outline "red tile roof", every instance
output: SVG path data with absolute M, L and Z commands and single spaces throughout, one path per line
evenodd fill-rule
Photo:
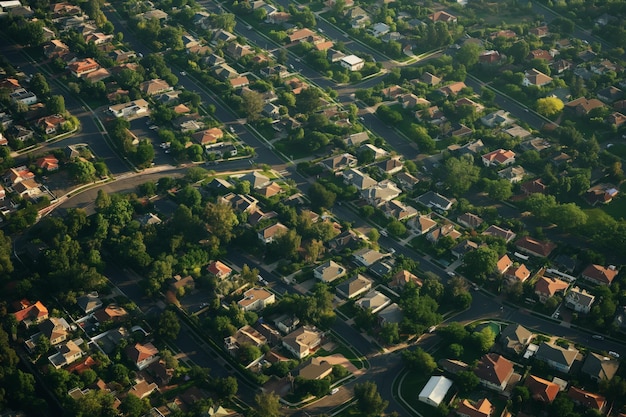
M 535 376 L 533 375 L 529 375 L 526 380 L 524 384 L 529 390 L 532 398 L 539 401 L 550 403 L 555 399 L 559 391 L 559 387 L 557 384 Z
M 571 386 L 568 391 L 568 396 L 575 402 L 586 407 L 595 409 L 601 411 L 603 410 L 606 404 L 606 399 L 601 395 L 582 390 L 583 389 Z
M 48 310 L 39 300 L 35 303 L 19 311 L 14 313 L 14 317 L 18 323 L 23 321 L 28 318 L 43 319 L 48 316 Z
M 619 272 L 617 269 L 609 267 L 604 267 L 600 265 L 592 264 L 585 269 L 582 273 L 583 278 L 594 281 L 600 284 L 610 285 Z

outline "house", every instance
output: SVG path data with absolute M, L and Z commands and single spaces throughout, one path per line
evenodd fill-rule
M 183 278 L 181 275 L 175 275 L 169 285 L 169 289 L 175 293 L 177 293 L 179 290 L 184 291 L 193 291 L 195 288 L 195 281 L 193 277 L 189 275 Z
M 488 353 L 481 358 L 474 371 L 475 375 L 479 378 L 480 384 L 487 388 L 502 392 L 504 391 L 510 378 L 514 374 L 513 363 L 502 356 L 495 353 Z
M 211 43 L 214 45 L 216 45 L 220 43 L 228 43 L 238 38 L 233 34 L 223 29 L 219 29 L 213 34 L 213 39 Z
M 506 253 L 498 260 L 496 265 L 496 269 L 499 274 L 504 274 L 513 264 L 513 263 Z
M 592 352 L 587 354 L 587 355 L 581 368 L 581 372 L 587 375 L 594 380 L 598 382 L 605 380 L 611 380 L 616 374 L 620 364 L 619 360 Z
M 560 390 L 560 386 L 555 383 L 533 375 L 529 375 L 525 380 L 524 385 L 528 390 L 533 400 L 549 404 L 553 402 Z
M 485 108 L 484 106 L 480 104 L 475 102 L 469 98 L 465 97 L 458 99 L 454 104 L 457 109 L 461 106 L 468 106 L 472 107 L 477 114 L 483 112 Z
M 442 211 L 446 211 L 450 209 L 453 205 L 453 201 L 445 197 L 438 193 L 431 191 L 429 191 L 416 198 L 416 201 L 425 206 L 430 208 L 434 208 Z
M 409 109 L 414 108 L 417 106 L 430 106 L 431 102 L 427 100 L 412 93 L 408 93 L 410 94 L 405 94 L 401 95 L 398 99 L 404 109 Z
M 100 66 L 93 58 L 87 58 L 82 60 L 78 60 L 67 65 L 68 70 L 75 76 L 79 78 L 88 73 L 98 70 Z
M 413 217 L 417 216 L 419 214 L 417 210 L 411 206 L 407 205 L 402 202 L 398 200 L 392 200 L 385 203 L 382 209 L 386 216 L 400 221 L 406 220 Z
M 551 253 L 556 247 L 555 243 L 549 242 L 542 242 L 528 236 L 526 236 L 517 240 L 515 243 L 516 248 L 521 251 L 529 254 L 534 256 L 543 257 L 548 257 Z
M 354 231 L 350 230 L 346 230 L 338 235 L 334 238 L 328 242 L 329 248 L 333 251 L 339 252 L 345 248 L 351 248 L 355 246 L 360 240 L 360 239 Z
M 274 325 L 284 334 L 288 334 L 296 330 L 300 322 L 298 318 L 294 316 L 289 316 L 285 314 L 280 316 L 274 320 Z
M 128 317 L 128 312 L 122 307 L 114 303 L 111 303 L 101 310 L 95 312 L 94 316 L 98 321 L 99 323 L 103 323 L 111 321 L 113 322 L 120 321 Z
M 251 288 L 244 292 L 244 298 L 237 303 L 239 307 L 246 311 L 258 311 L 275 302 L 275 295 L 272 293 L 262 288 Z
M 375 207 L 379 207 L 388 202 L 398 197 L 402 192 L 391 180 L 384 180 L 368 188 L 361 191 L 362 197 L 370 204 Z
M 420 81 L 430 86 L 434 86 L 439 84 L 442 80 L 442 78 L 436 76 L 429 72 L 424 72 L 420 78 Z
M 21 309 L 13 314 L 15 319 L 18 324 L 23 323 L 27 328 L 31 325 L 40 323 L 49 318 L 48 309 L 39 301 L 35 302 L 35 303 L 31 305 L 29 301 L 19 303 Z
M 543 60 L 550 62 L 554 59 L 553 55 L 548 51 L 543 49 L 536 49 L 531 51 L 527 57 L 527 60 L 530 61 L 534 59 L 538 59 Z
M 313 353 L 321 345 L 324 333 L 311 326 L 303 326 L 286 335 L 283 339 L 282 344 L 291 354 L 293 354 L 296 358 L 301 359 Z
M 385 278 L 392 272 L 395 261 L 390 254 L 387 254 L 388 259 L 383 258 L 370 266 L 368 270 L 373 274 L 381 278 Z
M 536 282 L 534 289 L 535 294 L 537 295 L 542 303 L 553 296 L 558 293 L 563 292 L 569 287 L 569 283 L 556 278 L 542 277 Z
M 495 408 L 488 399 L 484 398 L 474 403 L 473 403 L 466 399 L 462 400 L 459 406 L 456 410 L 457 414 L 462 417 L 490 417 L 492 414 Z
M 364 293 L 370 290 L 373 282 L 369 279 L 358 273 L 356 276 L 338 285 L 336 289 L 337 293 L 342 296 L 349 299 L 355 298 Z
M 413 175 L 407 172 L 399 172 L 394 178 L 398 184 L 403 190 L 408 191 L 412 190 L 414 186 L 419 183 L 419 179 Z
M 102 307 L 103 303 L 99 298 L 97 293 L 90 293 L 85 295 L 78 298 L 77 301 L 78 305 L 85 314 L 88 314 Z
M 533 333 L 524 327 L 518 324 L 510 324 L 499 334 L 499 342 L 502 347 L 507 350 L 513 352 L 518 355 L 524 352 L 534 335 Z
M 378 312 L 383 309 L 391 303 L 391 299 L 385 295 L 378 291 L 374 290 L 370 290 L 364 297 L 356 301 L 355 305 L 365 310 L 370 310 L 372 314 L 376 314 Z
M 487 167 L 492 166 L 500 166 L 509 165 L 515 163 L 515 159 L 516 153 L 510 150 L 499 149 L 483 155 L 482 160 L 483 164 Z
M 345 140 L 344 138 L 344 143 L 348 146 L 359 146 L 363 143 L 369 140 L 369 134 L 366 132 L 358 132 L 360 133 L 356 133 L 349 135 Z
M 135 380 L 135 383 L 128 392 L 128 394 L 131 394 L 139 398 L 140 400 L 145 398 L 152 394 L 152 393 L 159 388 L 155 382 L 148 383 L 145 379 Z
M 342 58 L 339 62 L 342 67 L 351 71 L 358 71 L 362 69 L 365 63 L 363 59 L 355 55 L 347 55 Z
M 499 227 L 495 225 L 490 225 L 481 235 L 496 237 L 494 238 L 499 238 L 504 240 L 508 243 L 509 242 L 516 237 L 516 234 L 509 229 L 504 229 Z
M 471 251 L 477 249 L 480 245 L 470 240 L 466 239 L 459 243 L 451 249 L 451 254 L 457 258 L 457 259 L 461 259 L 466 254 Z
M 46 134 L 50 135 L 58 132 L 58 130 L 62 127 L 66 120 L 63 116 L 59 114 L 47 116 L 40 118 L 37 122 L 37 126 Z
M 21 103 L 28 106 L 34 104 L 38 102 L 37 96 L 33 93 L 23 88 L 18 88 L 9 94 L 9 98 L 16 103 Z
M 497 173 L 500 178 L 505 179 L 513 184 L 521 182 L 524 177 L 525 177 L 527 173 L 523 167 L 519 166 L 510 166 L 501 170 Z
M 379 162 L 375 165 L 383 175 L 392 175 L 397 173 L 401 171 L 404 166 L 402 161 L 400 157 L 392 157 L 392 158 Z
M 618 88 L 613 86 L 608 87 L 600 90 L 596 93 L 597 98 L 607 103 L 611 103 L 616 101 L 622 98 L 623 94 L 622 90 Z
M 314 269 L 313 272 L 315 278 L 323 282 L 328 283 L 345 276 L 347 272 L 345 268 L 334 261 L 330 260 L 319 266 Z
M 536 359 L 547 363 L 551 367 L 561 372 L 568 373 L 572 365 L 580 352 L 576 349 L 572 347 L 567 349 L 560 346 L 551 344 L 545 342 L 540 344 L 535 356 Z
M 393 100 L 398 98 L 398 97 L 404 93 L 405 89 L 402 87 L 396 84 L 382 89 L 380 93 L 384 96 L 382 97 Z
M 35 197 L 41 194 L 42 192 L 41 188 L 39 183 L 32 179 L 28 179 L 21 182 L 13 186 L 15 192 L 19 195 L 24 198 L 30 198 Z
M 410 282 L 420 287 L 423 285 L 423 281 L 414 274 L 407 270 L 403 269 L 394 274 L 390 282 L 389 281 L 389 286 L 394 289 L 399 289 L 401 290 Z
M 434 244 L 438 242 L 440 238 L 445 237 L 449 237 L 455 240 L 459 238 L 462 234 L 454 228 L 454 224 L 444 224 L 432 230 L 427 234 L 427 238 L 430 242 Z
M 509 117 L 509 113 L 503 110 L 499 110 L 489 114 L 485 116 L 481 117 L 481 123 L 488 127 L 493 128 L 499 126 L 507 126 L 513 123 L 515 121 Z
M 510 267 L 504 274 L 504 279 L 507 280 L 508 284 L 514 284 L 518 282 L 524 283 L 531 275 L 530 271 L 524 264 L 520 264 L 522 265 Z
M 59 166 L 59 160 L 51 154 L 44 157 L 37 159 L 36 164 L 37 167 L 43 170 L 50 172 L 58 170 Z
M 125 118 L 137 115 L 146 114 L 148 110 L 149 105 L 147 101 L 143 99 L 138 99 L 130 102 L 113 105 L 108 108 L 109 112 L 114 116 L 118 118 Z
M 377 181 L 372 178 L 368 175 L 355 168 L 350 169 L 342 173 L 343 181 L 348 185 L 354 185 L 359 191 L 365 190 L 376 185 Z
M 378 313 L 378 319 L 381 326 L 388 324 L 398 324 L 402 322 L 403 318 L 403 311 L 395 302 L 386 307 Z
M 57 353 L 47 358 L 53 366 L 57 369 L 70 364 L 82 357 L 83 353 L 82 349 L 79 347 L 85 342 L 79 338 L 74 340 L 71 340 L 62 345 L 58 349 L 58 353 Z
M 585 269 L 581 274 L 581 278 L 591 282 L 598 285 L 611 285 L 612 282 L 619 273 L 615 266 L 611 265 L 604 267 L 600 265 L 592 264 L 585 268 Z
M 457 217 L 457 222 L 465 227 L 474 229 L 479 227 L 484 221 L 483 219 L 476 215 L 472 213 L 467 212 Z
M 257 171 L 252 171 L 239 178 L 240 181 L 248 181 L 250 185 L 253 189 L 259 189 L 269 184 L 271 180 L 266 176 Z
M 432 230 L 436 225 L 437 227 L 437 222 L 433 220 L 427 215 L 419 215 L 413 223 L 413 227 L 417 235 L 422 235 L 427 233 Z
M 607 405 L 607 401 L 606 398 L 598 394 L 592 393 L 570 385 L 567 395 L 572 399 L 574 403 L 580 406 L 596 410 L 602 414 L 604 412 Z
M 356 157 L 349 153 L 343 153 L 343 154 L 332 156 L 321 161 L 319 164 L 328 170 L 333 172 L 354 167 L 359 163 Z M 363 132 L 366 136 L 367 136 L 367 133 Z
M 457 17 L 451 14 L 444 11 L 438 11 L 436 12 L 431 14 L 427 17 L 433 22 L 456 23 L 458 19 L 457 18 Z
M 447 97 L 448 96 L 454 96 L 458 94 L 465 88 L 467 88 L 466 84 L 463 82 L 456 82 L 451 84 L 450 84 L 440 88 L 437 91 L 441 94 Z
M 325 378 L 331 374 L 333 370 L 333 365 L 327 360 L 322 357 L 314 357 L 309 360 L 305 365 L 300 368 L 297 375 L 301 378 L 308 380 L 317 380 Z
M 369 267 L 386 256 L 375 250 L 367 248 L 363 248 L 353 253 L 355 261 L 366 267 Z
M 501 55 L 499 51 L 495 50 L 485 50 L 480 53 L 479 58 L 479 62 L 483 64 L 493 64 L 499 62 L 502 58 L 503 60 L 503 55 Z
M 238 42 L 232 42 L 228 44 L 226 49 L 226 53 L 235 60 L 238 60 L 248 55 L 254 54 L 254 49 L 249 45 L 245 44 L 243 45 Z
M 288 35 L 289 41 L 290 43 L 299 42 L 304 41 L 302 40 L 307 40 L 316 36 L 316 33 L 311 30 L 307 28 L 304 28 L 296 30 L 295 31 Z
M 46 337 L 50 342 L 51 345 L 56 345 L 66 340 L 70 333 L 70 326 L 64 318 L 51 317 L 46 320 L 40 323 L 38 327 L 42 335 Z
M 220 203 L 229 205 L 235 210 L 241 212 L 247 212 L 249 213 L 257 209 L 258 200 L 250 195 L 245 195 L 229 193 L 219 199 Z
M 525 86 L 535 86 L 539 87 L 544 86 L 552 82 L 552 78 L 549 76 L 533 68 L 525 73 L 524 80 L 523 78 L 522 85 Z
M 236 70 L 226 63 L 222 63 L 217 66 L 213 69 L 213 73 L 214 73 L 216 77 L 223 81 L 226 81 L 239 76 L 239 74 Z
M 152 363 L 159 359 L 158 353 L 159 353 L 158 349 L 151 343 L 142 344 L 140 343 L 135 343 L 135 344 L 126 348 L 125 352 L 127 357 L 140 371 L 148 367 Z
M 249 325 L 246 325 L 237 330 L 237 332 L 232 336 L 226 337 L 224 340 L 224 347 L 232 356 L 236 356 L 238 351 L 241 346 L 249 345 L 251 346 L 260 347 L 267 344 L 267 339 L 258 331 Z
M 143 82 L 139 85 L 139 90 L 144 94 L 151 96 L 167 92 L 174 89 L 165 81 L 161 79 L 154 79 Z
M 529 195 L 537 193 L 541 194 L 545 194 L 548 188 L 548 186 L 543 183 L 541 177 L 533 180 L 527 181 L 521 185 L 521 189 L 524 194 L 528 196 Z
M 613 112 L 605 119 L 606 123 L 617 128 L 619 128 L 626 123 L 626 115 L 623 114 L 619 112 Z
M 565 300 L 565 306 L 577 312 L 586 314 L 590 312 L 592 304 L 595 300 L 595 296 L 594 296 L 585 290 L 574 286 L 570 290 L 566 295 Z
M 192 134 L 192 139 L 201 145 L 204 146 L 215 143 L 219 140 L 223 138 L 224 134 L 222 130 L 218 128 L 214 127 L 209 129 L 203 130 Z
M 268 244 L 273 242 L 276 237 L 282 233 L 286 233 L 289 229 L 281 223 L 279 222 L 269 226 L 265 228 L 258 232 L 258 237 L 263 243 Z
M 21 182 L 26 180 L 30 180 L 34 179 L 35 175 L 25 166 L 21 166 L 14 168 L 10 168 L 8 172 L 4 177 L 5 182 L 10 185 L 15 185 Z
M 582 97 L 571 101 L 565 104 L 565 109 L 573 113 L 577 116 L 587 116 L 592 110 L 604 107 L 606 105 L 601 101 L 595 98 L 589 99 Z
M 453 384 L 453 381 L 443 376 L 432 376 L 418 395 L 418 400 L 434 407 L 438 407 L 442 403 Z

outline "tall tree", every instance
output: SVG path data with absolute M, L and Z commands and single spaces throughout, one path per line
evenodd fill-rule
M 381 416 L 388 405 L 388 401 L 384 401 L 378 392 L 376 383 L 369 381 L 363 383 L 354 385 L 354 394 L 357 401 L 357 407 L 365 416 L 370 417 Z
M 264 393 L 255 395 L 255 400 L 256 406 L 254 410 L 255 416 L 260 417 L 279 417 L 283 414 L 280 409 L 279 396 L 272 392 Z
M 218 203 L 208 203 L 204 211 L 204 217 L 208 230 L 215 236 L 219 238 L 222 242 L 227 243 L 233 238 L 233 229 L 238 223 L 237 217 L 232 209 L 229 205 Z
M 258 119 L 264 107 L 264 103 L 263 96 L 259 93 L 252 90 L 248 90 L 241 94 L 242 99 L 241 108 L 242 112 L 246 115 L 247 119 L 252 122 Z
M 158 327 L 157 334 L 165 340 L 172 341 L 176 339 L 180 330 L 180 323 L 175 311 L 167 310 L 162 313 L 158 323 Z

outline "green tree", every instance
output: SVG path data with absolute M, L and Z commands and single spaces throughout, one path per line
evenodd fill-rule
M 508 200 L 512 195 L 512 183 L 505 179 L 501 179 L 493 180 L 485 179 L 485 190 L 491 199 L 503 201 Z
M 144 403 L 140 398 L 132 394 L 130 394 L 125 396 L 122 400 L 120 405 L 120 409 L 126 417 L 137 417 L 141 416 L 144 411 Z
M 205 208 L 204 213 L 204 217 L 208 230 L 222 242 L 227 243 L 232 239 L 235 226 L 239 223 L 236 215 L 233 210 L 229 205 L 218 203 L 208 203 Z
M 388 405 L 388 401 L 384 401 L 378 392 L 376 384 L 368 380 L 367 382 L 356 384 L 354 388 L 354 395 L 357 401 L 357 408 L 367 417 L 381 416 Z
M 483 281 L 491 274 L 495 271 L 499 257 L 496 251 L 488 247 L 481 247 L 476 250 L 470 252 L 465 255 L 463 259 L 463 267 L 466 275 L 473 280 Z
M 66 110 L 65 105 L 65 100 L 63 96 L 59 95 L 54 95 L 46 102 L 46 108 L 49 113 L 54 114 L 64 114 Z
M 460 392 L 464 394 L 467 394 L 475 390 L 479 383 L 479 379 L 474 372 L 470 371 L 462 371 L 457 375 L 456 382 Z
M 258 417 L 279 417 L 283 415 L 280 409 L 281 407 L 279 402 L 280 398 L 279 396 L 272 392 L 266 393 L 260 393 L 255 396 L 255 402 L 256 406 L 253 412 L 254 415 Z
M 309 197 L 312 203 L 312 209 L 317 210 L 324 208 L 330 208 L 334 205 L 337 195 L 333 192 L 328 190 L 325 186 L 318 182 L 315 182 L 309 189 Z
M 242 96 L 241 109 L 249 121 L 253 122 L 257 120 L 260 116 L 264 106 L 263 96 L 259 93 L 255 91 L 251 90 L 247 90 L 240 95 Z
M 397 343 L 400 341 L 399 325 L 396 323 L 384 323 L 379 336 L 382 342 L 389 345 Z
M 95 168 L 91 162 L 83 160 L 77 159 L 70 164 L 70 172 L 76 181 L 80 183 L 86 183 L 95 181 L 96 177 L 96 172 Z
M 314 87 L 309 87 L 311 88 L 304 89 L 301 93 L 297 95 L 296 100 L 296 109 L 299 113 L 308 114 L 312 113 L 320 106 L 322 93 L 319 89 Z
M 478 63 L 480 54 L 482 50 L 482 48 L 479 44 L 475 43 L 467 42 L 459 49 L 455 55 L 455 59 L 461 64 L 465 66 L 468 70 L 469 69 Z
M 177 316 L 175 312 L 170 310 L 165 310 L 161 315 L 158 324 L 157 335 L 167 341 L 172 341 L 176 339 L 180 330 L 181 325 Z
M 12 247 L 12 243 L 10 237 L 5 236 L 4 232 L 0 230 L 0 281 L 4 280 L 9 278 L 14 269 L 11 258 L 13 250 Z
M 469 334 L 464 325 L 458 322 L 453 322 L 446 326 L 441 326 L 437 329 L 437 333 L 448 343 L 463 343 Z
M 408 368 L 424 374 L 430 374 L 436 369 L 437 365 L 433 357 L 428 353 L 419 347 L 413 350 L 406 349 L 402 353 L 402 357 L 407 367 Z
M 495 342 L 495 334 L 490 327 L 484 327 L 482 330 L 472 333 L 471 338 L 473 342 L 480 351 L 484 353 L 488 352 Z
M 38 72 L 39 73 L 34 74 L 31 80 L 30 85 L 30 90 L 34 93 L 40 98 L 45 98 L 50 94 L 51 90 L 47 81 L 43 74 Z
M 560 227 L 567 231 L 572 231 L 585 226 L 588 220 L 588 215 L 579 207 L 574 203 L 567 203 L 552 207 L 548 215 L 549 219 Z
M 464 155 L 459 158 L 452 157 L 446 160 L 443 165 L 442 172 L 444 182 L 449 188 L 454 195 L 458 196 L 468 191 L 472 185 L 478 181 L 480 177 L 480 169 L 474 164 L 473 157 L 468 155 Z

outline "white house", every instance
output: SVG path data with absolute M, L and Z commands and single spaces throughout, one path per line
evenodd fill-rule
M 418 400 L 434 407 L 438 407 L 444 399 L 453 383 L 451 380 L 443 376 L 432 376 L 419 394 Z
M 364 65 L 364 60 L 355 55 L 350 55 L 343 57 L 340 61 L 340 65 L 345 68 L 351 71 L 358 71 L 362 69 Z

